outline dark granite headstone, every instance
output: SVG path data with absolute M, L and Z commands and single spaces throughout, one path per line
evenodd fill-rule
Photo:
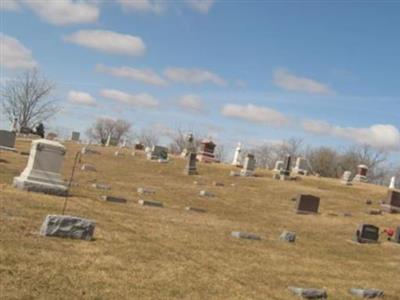
M 197 174 L 197 170 L 196 161 L 197 163 L 196 155 L 197 157 L 196 153 L 190 152 L 187 157 L 187 160 L 186 165 L 184 171 L 185 174 L 188 175 L 195 175 Z
M 312 195 L 304 194 L 300 194 L 297 196 L 296 203 L 296 212 L 302 214 L 307 214 L 318 213 L 320 198 Z
M 4 150 L 15 151 L 15 145 L 16 137 L 16 133 L 11 131 L 4 130 L 0 130 L 0 149 Z
M 359 243 L 377 243 L 379 239 L 379 227 L 373 225 L 367 224 L 364 224 L 360 225 L 353 239 L 355 241 Z
M 389 190 L 387 194 L 387 199 L 383 205 L 382 203 L 382 207 L 384 211 L 391 212 L 391 213 L 396 212 L 400 213 L 400 192 L 395 190 Z
M 399 228 L 398 226 L 394 235 L 393 240 L 395 243 L 399 243 L 400 245 L 400 225 Z
M 291 157 L 290 155 L 286 155 L 285 160 L 284 158 L 284 163 L 283 167 L 280 171 L 280 175 L 285 176 L 290 176 L 291 166 Z

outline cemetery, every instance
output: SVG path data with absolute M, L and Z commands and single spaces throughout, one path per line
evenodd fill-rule
M 16 139 L 14 147 L 20 152 L 29 152 L 29 156 L 23 156 L 13 151 L 1 151 L 0 155 L 7 163 L 0 163 L 0 204 L 1 274 L 0 289 L 4 299 L 36 298 L 79 299 L 296 299 L 350 299 L 369 298 L 400 299 L 400 255 L 400 237 L 399 190 L 366 183 L 366 169 L 361 167 L 355 183 L 348 186 L 351 175 L 347 174 L 343 180 L 318 177 L 308 173 L 307 166 L 300 158 L 290 167 L 291 157 L 282 157 L 273 170 L 255 169 L 255 155 L 248 154 L 241 165 L 238 161 L 216 164 L 203 146 L 198 160 L 194 151 L 185 156 L 168 154 L 166 147 L 156 146 L 148 152 L 138 151 L 135 156 L 114 156 L 117 146 L 82 145 L 76 136 L 69 141 L 61 142 L 39 139 Z M 366 209 L 382 210 L 380 215 L 366 214 Z M 73 185 L 68 183 L 75 162 Z M 165 165 L 152 162 L 152 160 L 169 160 Z M 302 175 L 302 180 L 287 180 L 294 176 Z M 229 176 L 230 171 L 236 172 L 239 176 Z

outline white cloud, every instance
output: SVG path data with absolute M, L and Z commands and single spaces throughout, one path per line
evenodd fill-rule
M 208 82 L 213 83 L 220 86 L 224 86 L 227 84 L 225 80 L 218 75 L 214 73 L 207 70 L 199 69 L 174 68 L 173 68 L 168 68 L 164 71 L 164 75 L 171 81 L 189 84 L 200 84 Z
M 27 0 L 23 2 L 29 7 L 43 20 L 54 25 L 61 25 L 85 23 L 92 23 L 97 21 L 100 14 L 100 10 L 98 6 L 94 3 L 89 3 L 89 1 L 58 0 L 47 1 L 39 0 Z
M 369 145 L 376 148 L 381 148 L 389 150 L 400 150 L 400 133 L 398 129 L 392 125 L 384 124 L 379 124 L 373 125 L 367 128 L 363 128 L 345 127 L 335 126 L 323 121 L 309 120 L 304 120 L 302 123 L 304 130 L 315 134 L 333 136 L 339 138 L 350 140 L 356 143 Z
M 96 66 L 96 71 L 118 77 L 122 77 L 146 83 L 147 84 L 158 86 L 164 86 L 168 83 L 164 79 L 151 69 L 139 69 L 128 67 L 107 67 L 100 64 Z
M 125 104 L 136 107 L 155 108 L 159 106 L 159 101 L 151 95 L 145 93 L 133 94 L 129 94 L 121 91 L 110 89 L 105 89 L 100 91 L 100 95 L 105 98 L 119 102 Z
M 19 11 L 21 7 L 17 0 L 1 0 L 0 3 L 0 10 L 9 11 Z
M 323 84 L 311 79 L 303 77 L 299 77 L 290 73 L 286 70 L 282 69 L 279 69 L 274 72 L 274 84 L 286 90 L 304 92 L 312 94 L 317 94 L 326 95 L 335 94 L 327 85 Z
M 181 97 L 178 102 L 179 106 L 185 110 L 192 112 L 202 112 L 204 111 L 203 102 L 200 96 L 193 94 L 189 94 Z
M 32 55 L 31 50 L 28 49 L 16 39 L 10 36 L 0 33 L 0 65 L 8 69 L 28 69 L 36 67 L 39 64 L 33 59 Z
M 214 0 L 187 0 L 187 2 L 191 7 L 192 9 L 196 11 L 204 14 L 208 13 L 211 7 L 214 3 Z
M 106 53 L 126 55 L 135 56 L 139 56 L 144 54 L 146 48 L 144 43 L 140 37 L 109 31 L 101 30 L 81 30 L 69 35 L 64 37 L 65 41 L 77 44 L 86 47 L 90 48 Z
M 166 1 L 154 0 L 118 0 L 122 7 L 125 11 L 144 12 L 149 12 L 159 14 L 164 11 L 167 2 Z
M 71 90 L 68 94 L 68 101 L 75 104 L 80 105 L 93 107 L 98 105 L 97 104 L 95 100 L 89 93 Z
M 246 120 L 251 122 L 260 123 L 271 126 L 276 127 L 286 126 L 290 123 L 289 119 L 279 112 L 273 109 L 267 107 L 257 106 L 252 104 L 242 105 L 231 104 L 227 104 L 222 108 L 221 114 L 228 117 L 236 118 Z

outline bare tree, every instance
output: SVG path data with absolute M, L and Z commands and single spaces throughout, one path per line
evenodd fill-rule
M 185 131 L 180 128 L 178 128 L 175 132 L 169 135 L 171 142 L 169 146 L 171 153 L 178 154 L 182 153 L 183 150 L 187 147 L 188 147 L 187 141 L 187 137 L 190 132 L 189 131 Z M 202 139 L 198 134 L 192 132 L 194 139 L 193 142 L 193 146 L 196 150 L 200 146 Z
M 136 135 L 136 139 L 146 147 L 151 147 L 155 145 L 159 142 L 159 136 L 156 131 L 155 131 L 150 128 L 144 128 L 146 129 L 142 129 L 140 133 Z
M 227 153 L 226 153 L 224 145 L 220 144 L 221 145 L 217 145 L 214 152 L 215 154 L 215 159 L 221 162 L 225 162 L 226 161 Z
M 317 148 L 311 148 L 307 150 L 305 156 L 312 167 L 312 171 L 319 174 L 324 177 L 331 177 L 335 178 L 341 175 L 342 171 L 341 172 L 339 163 L 340 159 L 340 154 L 335 150 L 331 148 L 327 147 L 319 147 Z
M 60 109 L 55 100 L 49 98 L 55 87 L 54 84 L 43 77 L 41 77 L 37 69 L 32 69 L 34 70 L 27 71 L 22 75 L 14 80 L 8 81 L 5 86 L 1 91 L 1 99 L 3 111 L 11 123 L 16 117 L 19 127 L 32 127 L 37 124 L 46 121 L 57 113 Z
M 86 132 L 87 136 L 92 139 L 103 144 L 104 145 L 109 135 L 110 137 L 118 141 L 125 135 L 129 133 L 131 126 L 129 122 L 120 119 L 116 120 L 111 119 L 107 118 L 98 118 L 95 122 Z

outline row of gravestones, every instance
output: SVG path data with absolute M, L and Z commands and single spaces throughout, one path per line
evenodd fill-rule
M 36 140 L 32 142 L 32 146 L 27 166 L 20 176 L 15 178 L 13 183 L 16 187 L 24 190 L 40 192 L 61 195 L 67 195 L 68 190 L 61 178 L 60 171 L 62 162 L 65 155 L 65 147 L 57 142 L 44 140 Z M 87 240 L 91 240 L 94 233 L 95 225 L 94 221 L 72 216 L 61 215 L 48 215 L 43 223 L 40 231 L 42 235 L 51 236 L 67 237 Z M 312 195 L 306 195 L 300 194 L 296 200 L 296 212 L 301 214 L 318 213 L 320 199 Z M 362 224 L 357 230 L 353 240 L 360 243 L 376 243 L 379 239 L 379 228 L 373 225 L 367 224 Z M 388 200 L 385 204 L 390 212 L 397 211 L 400 209 L 400 193 L 396 191 L 389 191 Z M 243 232 L 232 232 L 232 236 L 240 238 L 257 240 L 261 238 L 255 234 Z M 140 205 L 162 206 L 161 202 L 146 200 L 139 200 Z M 280 238 L 290 241 L 295 241 L 295 234 L 290 232 L 284 232 Z M 310 294 L 313 294 L 312 290 L 297 288 L 292 288 L 293 292 L 297 291 L 304 297 Z M 393 240 L 400 244 L 400 227 L 397 229 Z M 194 153 L 190 153 L 188 167 L 196 161 Z M 103 200 L 117 202 L 125 202 L 123 201 L 114 201 L 113 197 L 108 196 Z M 247 165 L 253 165 L 251 156 Z M 196 208 L 186 208 L 186 209 L 196 211 Z M 188 170 L 194 170 L 192 166 Z M 155 156 L 151 154 L 150 159 Z
M 23 172 L 19 176 L 14 178 L 13 185 L 20 189 L 51 194 L 64 195 L 68 195 L 68 189 L 61 177 L 60 173 L 61 167 L 66 151 L 64 146 L 57 142 L 44 140 L 33 140 L 31 150 L 27 165 Z M 320 198 L 310 195 L 300 195 L 297 200 L 296 211 L 299 213 L 318 213 Z M 387 212 L 400 212 L 400 192 L 389 189 L 387 199 L 382 205 Z M 196 172 L 196 168 L 193 168 L 193 163 L 196 162 L 194 153 L 191 153 L 186 168 L 187 172 Z M 84 171 L 85 164 L 81 167 Z

